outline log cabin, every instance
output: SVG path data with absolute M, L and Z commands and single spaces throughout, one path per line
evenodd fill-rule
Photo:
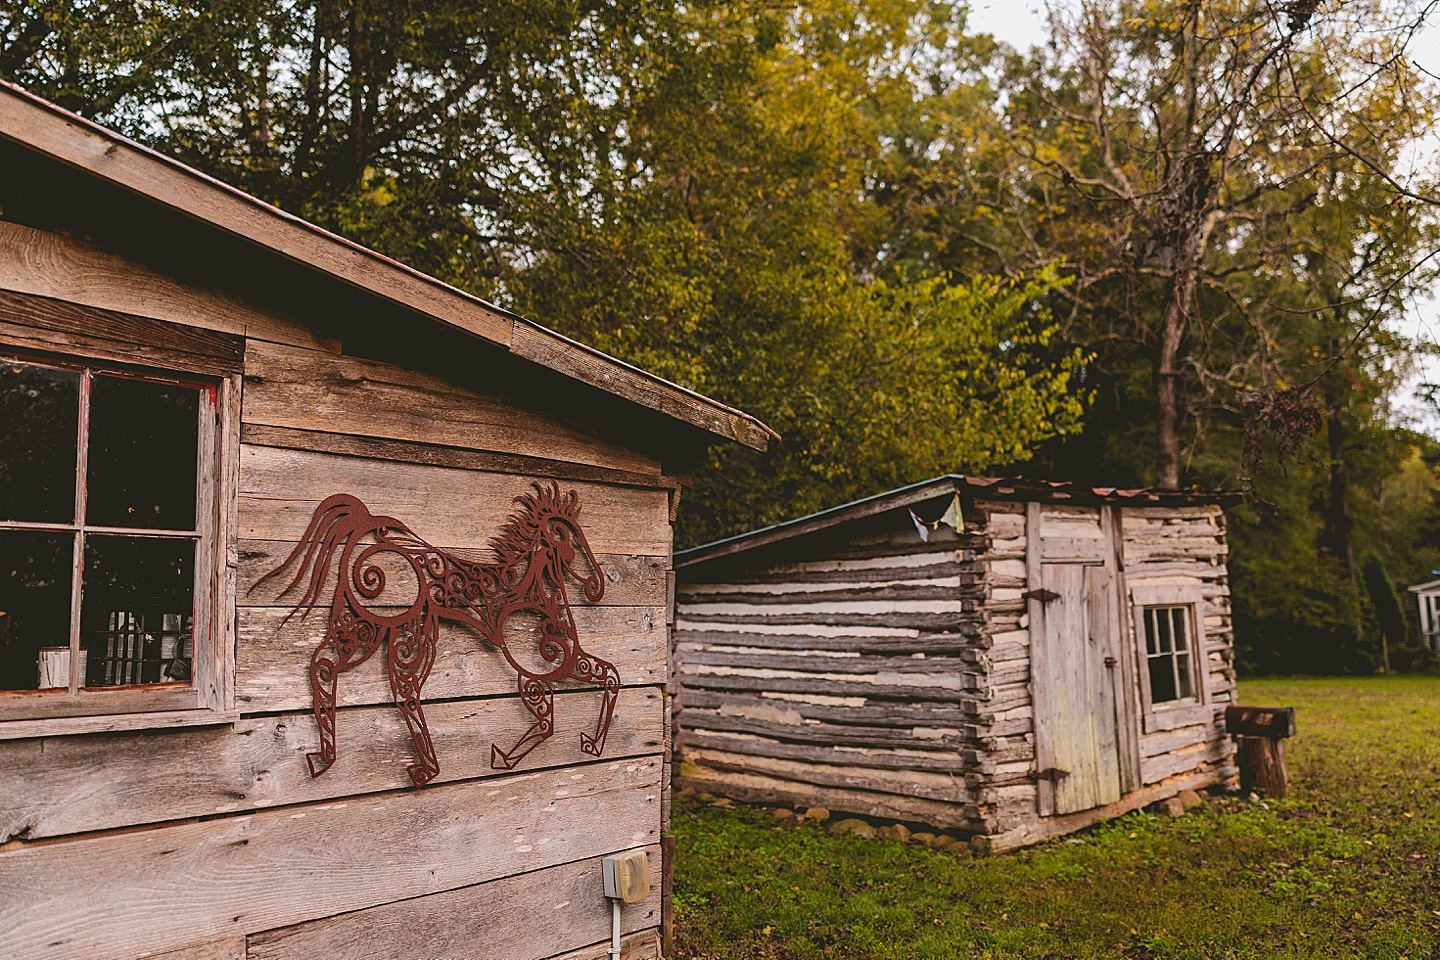
M 638 370 L 303 221 L 14 87 L 0 86 L 0 902 L 0 955 L 10 960 L 345 958 L 606 958 L 612 935 L 601 859 L 640 850 L 651 892 L 623 909 L 623 957 L 658 957 L 669 869 L 668 579 L 679 481 L 717 441 L 763 448 L 773 433 L 753 418 Z
M 1222 714 L 1235 695 L 1223 496 L 946 476 L 676 554 L 675 717 L 680 765 L 676 785 L 749 802 L 808 808 L 938 828 L 995 853 L 1048 839 L 1188 791 L 1232 782 L 1236 776 Z

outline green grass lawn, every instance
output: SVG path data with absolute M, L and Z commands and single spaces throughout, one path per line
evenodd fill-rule
M 918 845 L 830 835 L 817 826 L 781 826 L 767 810 L 717 808 L 696 800 L 677 801 L 673 826 L 679 840 L 675 890 L 677 955 L 694 960 L 765 958 L 1161 958 L 1440 957 L 1440 678 L 1250 680 L 1240 687 L 1244 704 L 1296 706 L 1298 735 L 1287 745 L 1292 797 L 1284 802 L 1213 801 L 1180 818 L 1137 813 L 1023 852 L 985 858 L 934 852 Z

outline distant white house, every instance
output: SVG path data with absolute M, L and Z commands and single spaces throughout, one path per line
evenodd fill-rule
M 1419 603 L 1421 630 L 1427 647 L 1440 654 L 1440 578 L 1430 582 L 1409 587 L 1408 591 L 1416 595 Z

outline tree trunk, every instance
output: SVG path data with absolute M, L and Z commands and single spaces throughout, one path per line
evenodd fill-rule
M 1179 363 L 1180 351 L 1198 278 L 1199 266 L 1187 258 L 1185 262 L 1177 264 L 1170 291 L 1162 313 L 1156 369 L 1156 487 L 1167 490 L 1179 489 L 1180 484 L 1180 447 L 1179 424 L 1180 418 Z
M 353 170 L 352 182 L 359 185 L 364 175 L 366 138 L 364 100 L 368 64 L 365 43 L 364 7 L 363 0 L 354 0 L 351 7 L 349 29 L 350 79 L 349 83 L 351 139 Z
M 1345 455 L 1345 430 L 1341 415 L 1344 385 L 1333 370 L 1326 380 L 1326 435 L 1328 451 L 1328 492 L 1322 541 L 1322 547 L 1340 562 L 1342 572 L 1359 598 L 1360 585 L 1355 561 L 1351 519 L 1348 512 L 1348 470 Z M 1363 637 L 1362 615 L 1357 602 L 1354 622 L 1349 625 L 1352 643 L 1358 650 Z M 1389 658 L 1388 643 L 1382 632 L 1382 673 L 1389 673 Z M 1332 356 L 1341 348 L 1336 340 L 1331 343 Z

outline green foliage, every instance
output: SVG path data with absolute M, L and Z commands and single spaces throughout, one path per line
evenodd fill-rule
M 50 8 L 14 8 L 3 33 L 13 76 L 285 207 L 648 369 L 748 410 L 785 437 L 765 458 L 723 448 L 700 473 L 680 526 L 681 543 L 713 537 L 941 472 L 1025 460 L 1035 442 L 1079 428 L 1083 397 L 1073 380 L 1083 351 L 1058 342 L 1047 305 L 1064 282 L 1045 269 L 1007 280 L 890 262 L 895 222 L 885 192 L 909 176 L 938 106 L 989 100 L 982 70 L 993 46 L 964 34 L 961 9 L 923 0 L 830 1 L 786 9 L 743 2 L 608 4 L 569 0 L 377 5 L 229 0 L 223 4 L 131 5 L 117 27 L 99 7 L 72 12 L 107 41 L 98 44 Z M 96 76 L 70 77 L 62 63 L 81 44 Z M 133 75 L 129 96 L 100 96 L 101 77 Z M 18 39 L 38 23 L 46 27 L 25 54 Z
M 987 858 L 932 852 L 918 845 L 832 836 L 815 826 L 782 826 L 764 810 L 715 808 L 694 799 L 680 802 L 673 824 L 678 840 L 676 879 L 677 953 L 688 960 L 952 958 L 1159 958 L 1255 960 L 1426 957 L 1440 947 L 1440 918 L 1434 899 L 1435 865 L 1440 858 L 1440 800 L 1433 788 L 1440 761 L 1440 679 L 1390 677 L 1359 680 L 1270 680 L 1241 683 L 1241 700 L 1295 705 L 1299 735 L 1288 743 L 1292 798 L 1263 803 L 1217 799 L 1180 818 L 1135 813 L 1027 851 Z
M 127 0 L 115 3 L 0 2 L 0 73 L 294 212 L 643 367 L 760 416 L 783 436 L 765 456 L 717 446 L 682 503 L 677 542 L 681 547 L 949 471 L 1011 472 L 1129 487 L 1157 481 L 1162 411 L 1177 409 L 1181 485 L 1246 487 L 1253 499 L 1231 517 L 1233 592 L 1240 667 L 1254 671 L 1370 671 L 1379 661 L 1375 615 L 1354 559 L 1373 552 L 1404 585 L 1440 566 L 1440 446 L 1397 425 L 1387 402 L 1417 347 L 1381 324 L 1436 278 L 1437 209 L 1397 190 L 1398 179 L 1423 192 L 1435 177 L 1407 167 L 1434 120 L 1434 93 L 1401 50 L 1409 0 L 1375 0 L 1286 11 L 1253 1 L 1103 0 L 1057 22 L 1053 45 L 1023 57 L 967 30 L 964 7 L 932 0 L 818 0 L 802 3 L 551 0 L 366 4 L 353 0 Z M 1308 419 L 1258 418 L 1263 399 L 1289 390 Z M 1160 399 L 1161 381 L 1177 383 L 1175 404 Z

